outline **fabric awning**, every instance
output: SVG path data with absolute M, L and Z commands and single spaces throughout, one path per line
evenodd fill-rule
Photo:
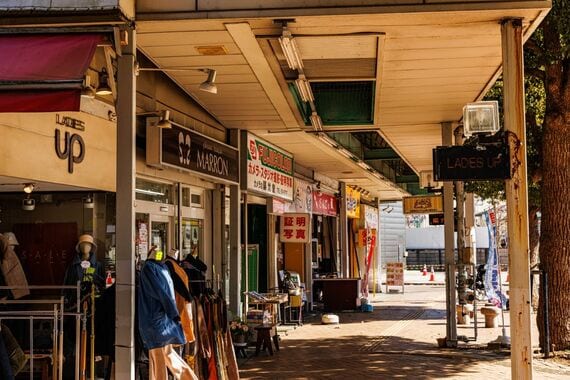
M 95 52 L 98 43 L 102 41 L 104 35 L 89 33 L 72 33 L 68 34 L 38 34 L 0 35 L 0 49 L 2 56 L 0 63 L 0 112 L 36 112 L 59 111 L 78 111 L 80 103 L 80 90 L 83 79 Z

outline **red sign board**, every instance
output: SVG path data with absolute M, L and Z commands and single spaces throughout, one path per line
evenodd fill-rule
M 303 213 L 301 214 L 288 214 L 290 213 L 280 216 L 280 241 L 286 243 L 306 243 L 310 241 L 310 214 Z
M 337 216 L 338 212 L 337 205 L 337 201 L 335 196 L 320 192 L 317 191 L 313 191 L 313 214 L 319 214 L 331 216 Z

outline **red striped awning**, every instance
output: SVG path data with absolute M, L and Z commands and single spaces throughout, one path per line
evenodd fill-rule
M 0 112 L 38 112 L 61 111 L 78 111 L 80 103 L 80 90 L 84 77 L 95 52 L 97 45 L 104 37 L 100 34 L 69 33 L 71 34 L 38 34 L 0 35 L 0 50 L 2 54 L 0 61 Z

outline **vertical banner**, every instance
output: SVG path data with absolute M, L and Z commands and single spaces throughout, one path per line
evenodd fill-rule
M 346 189 L 346 213 L 348 218 L 360 218 L 360 192 L 356 190 L 351 187 L 347 186 Z
M 496 228 L 494 223 L 495 219 L 495 213 L 487 211 L 483 214 L 484 216 L 487 227 L 489 239 L 489 248 L 484 281 L 485 289 L 488 300 L 496 306 L 501 308 L 506 302 L 506 296 L 501 293 L 500 286 L 500 266 L 497 248 L 496 245 Z
M 377 230 L 375 229 L 369 229 L 367 235 L 366 233 L 366 238 L 368 250 L 367 255 L 365 259 L 365 263 L 366 269 L 364 274 L 364 278 L 362 279 L 361 290 L 362 295 L 367 298 L 369 294 L 369 285 L 368 287 L 369 279 L 369 274 L 373 259 L 374 255 L 374 252 L 376 248 L 376 244 Z

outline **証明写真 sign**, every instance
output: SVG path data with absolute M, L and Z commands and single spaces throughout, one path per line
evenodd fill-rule
M 309 242 L 310 236 L 310 214 L 304 213 L 294 213 L 290 214 L 285 214 L 280 217 L 280 241 L 286 243 L 305 243 Z

